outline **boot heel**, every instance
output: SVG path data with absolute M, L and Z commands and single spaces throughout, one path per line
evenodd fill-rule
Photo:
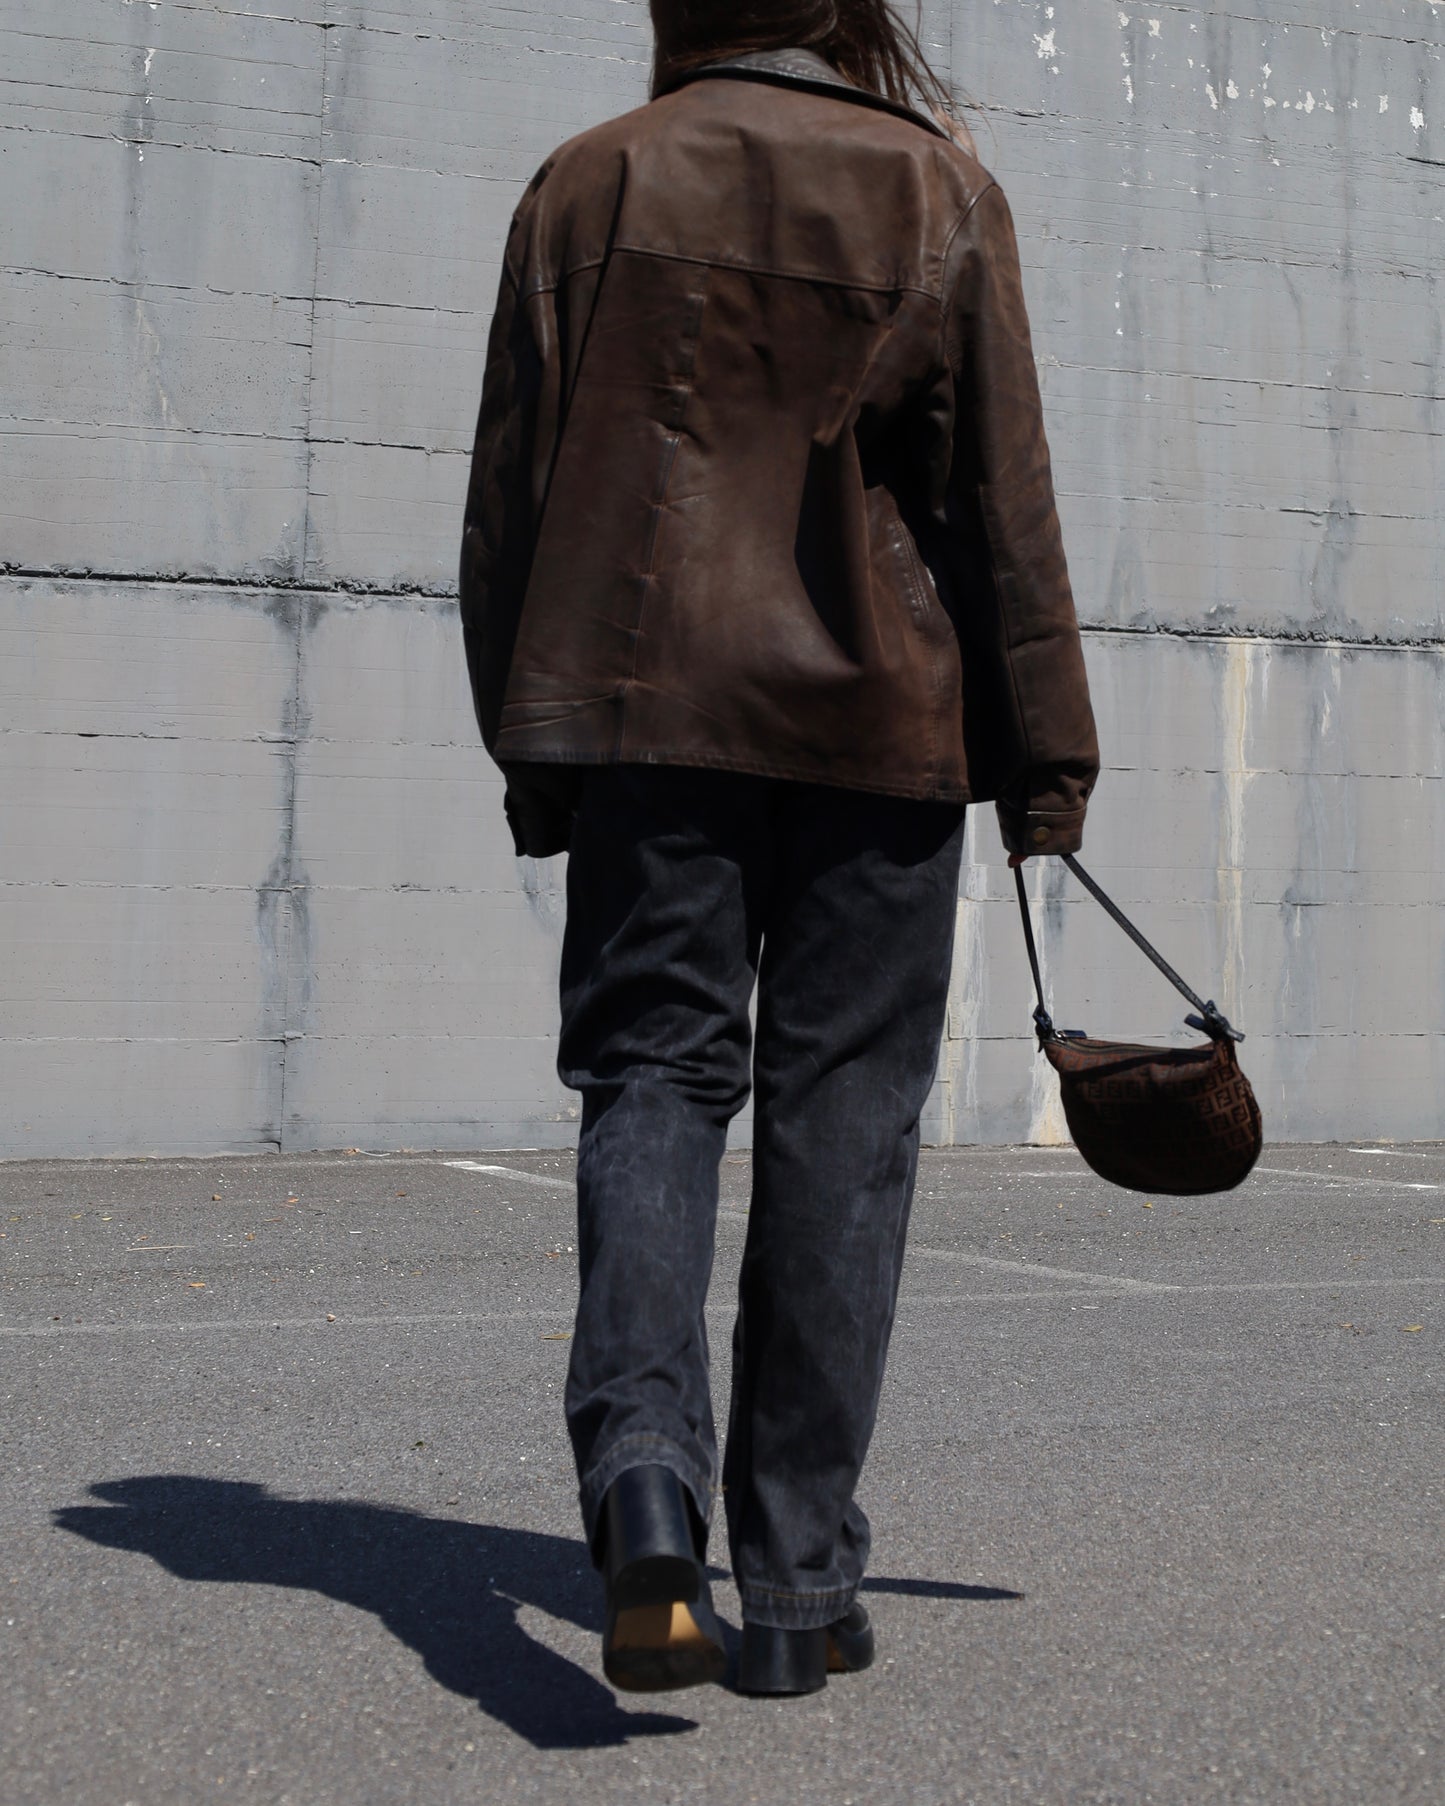
M 702 1576 L 684 1487 L 670 1469 L 660 1466 L 644 1466 L 625 1470 L 607 1492 L 603 1509 L 604 1578 L 610 1607 L 616 1612 L 676 1602 L 691 1603 L 699 1600 Z
M 744 1622 L 738 1672 L 738 1688 L 741 1693 L 761 1695 L 807 1695 L 826 1686 L 829 1663 L 829 1636 L 827 1628 L 808 1630 L 782 1630 Z
M 727 1665 L 723 1637 L 707 1591 L 699 1546 L 703 1534 L 693 1515 L 686 1490 L 669 1468 L 653 1464 L 623 1471 L 604 1499 L 600 1528 L 603 1577 L 607 1594 L 607 1620 L 603 1641 L 603 1671 L 614 1686 L 627 1691 L 656 1692 L 721 1681 Z

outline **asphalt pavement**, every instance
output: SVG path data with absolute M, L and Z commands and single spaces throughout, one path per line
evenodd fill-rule
M 1208 1199 L 1142 1198 L 1106 1187 L 1067 1150 L 926 1152 L 887 1389 L 862 1497 L 875 1525 L 868 1603 L 879 1631 L 879 1665 L 802 1702 L 754 1702 L 717 1687 L 649 1698 L 613 1694 L 599 1672 L 600 1589 L 584 1558 L 560 1405 L 575 1280 L 572 1160 L 553 1153 L 14 1164 L 0 1178 L 0 1800 L 81 1806 L 185 1806 L 212 1799 L 308 1806 L 517 1801 L 946 1806 L 1003 1802 L 1439 1802 L 1445 1799 L 1445 1396 L 1445 1147 L 1273 1147 L 1240 1191 Z M 730 1296 L 745 1227 L 749 1164 L 728 1158 L 712 1308 L 718 1399 L 725 1399 Z M 713 1539 L 722 1616 L 739 1623 L 721 1538 Z

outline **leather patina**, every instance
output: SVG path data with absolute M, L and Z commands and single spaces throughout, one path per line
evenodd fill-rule
M 922 799 L 997 803 L 1006 846 L 1027 855 L 1076 850 L 1099 756 L 1058 518 L 1012 219 L 999 186 L 964 146 L 922 115 L 852 86 L 811 50 L 732 58 L 690 74 L 653 102 L 562 145 L 532 180 L 511 223 L 491 338 L 465 518 L 460 611 L 483 741 L 505 773 L 517 850 L 542 856 L 565 848 L 580 767 L 624 761 L 722 769 Z

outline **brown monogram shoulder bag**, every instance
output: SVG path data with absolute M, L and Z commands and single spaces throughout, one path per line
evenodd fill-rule
M 1262 1147 L 1262 1117 L 1252 1089 L 1238 1062 L 1234 1044 L 1244 1040 L 1212 1002 L 1200 999 L 1070 854 L 1062 856 L 1066 866 L 1198 1012 L 1184 1020 L 1210 1037 L 1202 1046 L 1165 1048 L 1092 1039 L 1079 1031 L 1057 1031 L 1047 1010 L 1022 870 L 1014 872 L 1024 931 L 1038 1002 L 1033 1014 L 1040 1047 L 1058 1075 L 1066 1121 L 1080 1154 L 1096 1173 L 1123 1188 L 1176 1195 L 1209 1193 L 1237 1187 L 1254 1166 Z

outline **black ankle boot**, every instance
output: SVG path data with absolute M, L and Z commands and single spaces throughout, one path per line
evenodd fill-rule
M 874 1659 L 874 1634 L 864 1607 L 856 1601 L 847 1614 L 830 1626 L 808 1630 L 782 1630 L 744 1622 L 738 1676 L 738 1691 L 754 1695 L 804 1695 L 823 1689 L 829 1673 L 856 1672 L 868 1668 Z
M 700 1538 L 686 1490 L 669 1468 L 651 1465 L 624 1470 L 605 1495 L 600 1520 L 601 1566 L 607 1593 L 607 1620 L 603 1644 L 604 1671 L 614 1686 L 631 1691 L 664 1691 L 722 1679 L 725 1663 L 721 1631 L 712 1610 L 701 1559 Z

